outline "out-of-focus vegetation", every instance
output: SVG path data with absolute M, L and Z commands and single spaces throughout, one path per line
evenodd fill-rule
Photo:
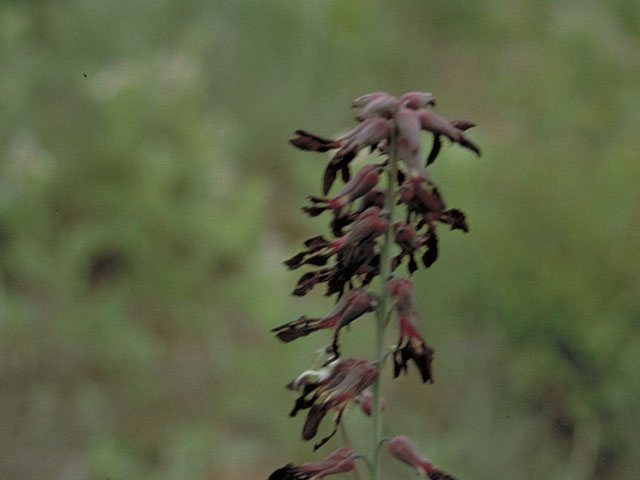
M 311 362 L 326 339 L 320 334 L 283 347 L 267 333 L 269 328 L 301 314 L 322 313 L 332 306 L 320 293 L 301 299 L 288 296 L 297 277 L 280 264 L 323 220 L 309 220 L 298 210 L 306 195 L 319 193 L 324 156 L 299 155 L 285 143 L 296 127 L 331 136 L 352 126 L 349 100 L 367 91 L 435 91 L 441 115 L 478 122 L 470 134 L 484 149 L 481 160 L 453 145 L 432 168 L 449 204 L 466 211 L 472 232 L 441 234 L 441 260 L 416 276 L 425 338 L 436 348 L 435 385 L 424 387 L 414 376 L 386 382 L 385 431 L 410 434 L 425 453 L 461 479 L 633 479 L 640 468 L 640 189 L 640 10 L 636 0 L 584 1 L 384 1 L 370 0 L 167 1 L 2 1 L 0 14 L 0 479 L 217 479 L 264 478 L 277 466 L 320 458 L 299 440 L 301 420 L 286 418 L 293 398 L 282 386 Z M 366 317 L 345 334 L 345 351 L 371 353 Z M 355 410 L 347 421 L 356 448 L 367 448 L 367 424 Z M 386 478 L 411 478 L 412 471 L 386 459 Z

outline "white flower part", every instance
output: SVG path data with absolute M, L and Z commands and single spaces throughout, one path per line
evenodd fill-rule
M 398 110 L 399 102 L 397 98 L 390 95 L 386 94 L 370 100 L 363 108 L 361 112 L 356 118 L 360 121 L 383 114 L 388 112 L 392 114 Z
M 355 99 L 351 103 L 351 107 L 354 108 L 363 107 L 375 99 L 390 95 L 386 92 L 375 92 L 360 96 Z
M 415 110 L 423 107 L 427 105 L 435 106 L 436 100 L 435 96 L 429 92 L 408 92 L 403 94 L 400 100 L 403 108 L 407 107 Z
M 323 368 L 316 370 L 309 370 L 305 371 L 301 374 L 293 381 L 291 385 L 294 389 L 298 389 L 301 385 L 317 383 L 320 383 L 328 378 L 332 373 L 335 368 L 339 362 L 339 359 L 336 359 Z

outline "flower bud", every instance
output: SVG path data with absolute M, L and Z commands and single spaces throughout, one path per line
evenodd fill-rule
M 432 480 L 455 480 L 454 478 L 441 471 L 428 459 L 421 455 L 414 443 L 406 435 L 398 435 L 388 442 L 387 448 L 390 454 L 399 460 L 415 468 L 417 475 L 428 477 Z
M 348 447 L 341 447 L 324 459 L 319 461 L 307 463 L 300 466 L 296 466 L 289 464 L 277 470 L 270 475 L 269 480 L 294 480 L 321 479 L 328 475 L 347 472 L 351 471 L 355 468 L 353 451 Z
M 366 416 L 371 416 L 373 400 L 373 394 L 370 388 L 366 388 L 356 399 L 356 403 L 359 404 L 361 409 Z M 384 411 L 386 405 L 385 400 L 381 397 L 379 406 L 380 412 Z

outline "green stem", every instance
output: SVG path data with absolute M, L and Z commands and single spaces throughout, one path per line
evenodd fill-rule
M 383 364 L 385 331 L 387 320 L 386 312 L 388 295 L 387 284 L 391 271 L 390 259 L 391 255 L 391 246 L 393 241 L 392 230 L 395 191 L 394 190 L 397 174 L 396 128 L 390 137 L 389 152 L 388 183 L 385 209 L 388 215 L 389 224 L 384 236 L 380 262 L 380 286 L 379 303 L 376 312 L 376 339 L 374 357 L 379 369 L 379 375 L 373 386 L 372 423 L 372 446 L 370 476 L 371 480 L 378 480 L 378 458 L 382 429 L 380 406 L 382 395 L 381 369 Z

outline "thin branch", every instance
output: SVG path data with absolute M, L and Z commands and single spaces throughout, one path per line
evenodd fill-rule
M 393 241 L 392 229 L 393 225 L 393 214 L 395 199 L 395 193 L 394 189 L 397 173 L 397 167 L 396 128 L 394 128 L 390 138 L 389 156 L 388 182 L 385 209 L 388 219 L 388 227 L 385 233 L 380 262 L 380 286 L 379 303 L 376 313 L 377 321 L 375 350 L 374 357 L 378 367 L 379 375 L 373 386 L 372 419 L 372 444 L 370 476 L 371 480 L 378 480 L 378 457 L 382 428 L 380 407 L 382 394 L 381 369 L 384 358 L 384 337 L 388 316 L 386 310 L 388 296 L 387 285 L 391 271 L 391 245 Z

